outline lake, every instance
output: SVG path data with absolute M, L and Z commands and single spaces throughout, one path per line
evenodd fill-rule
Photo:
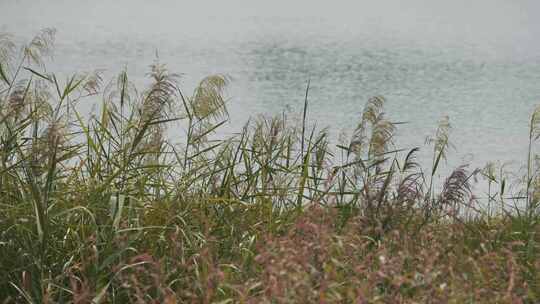
M 162 1 L 32 1 L 0 0 L 0 31 L 10 32 L 23 42 L 45 26 L 58 29 L 54 62 L 48 66 L 49 70 L 65 75 L 82 71 L 103 70 L 107 80 L 126 66 L 134 82 L 144 84 L 149 65 L 158 57 L 172 71 L 181 73 L 183 90 L 190 91 L 202 77 L 215 73 L 228 74 L 232 80 L 227 93 L 231 118 L 227 132 L 238 130 L 249 117 L 261 113 L 278 113 L 286 109 L 297 113 L 301 110 L 307 83 L 311 80 L 309 120 L 321 127 L 328 126 L 335 132 L 354 127 L 368 98 L 377 94 L 387 98 L 386 110 L 391 120 L 408 122 L 398 128 L 397 147 L 423 146 L 425 137 L 433 133 L 440 117 L 448 115 L 454 128 L 451 138 L 457 150 L 450 155 L 451 164 L 467 163 L 480 167 L 489 160 L 512 161 L 525 159 L 529 116 L 540 100 L 540 6 L 538 1 L 495 0 L 459 1 L 398 0 L 386 1 L 339 1 L 315 3 L 311 1 L 219 1 Z M 428 160 L 430 152 L 425 148 L 422 157 Z M 93 105 L 84 105 L 89 112 Z

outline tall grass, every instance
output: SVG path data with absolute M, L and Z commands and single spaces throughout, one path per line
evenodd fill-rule
M 0 35 L 0 274 L 0 299 L 6 303 L 44 303 L 317 302 L 537 302 L 539 297 L 538 228 L 539 173 L 533 146 L 538 137 L 538 110 L 531 116 L 526 180 L 512 192 L 507 176 L 490 164 L 482 171 L 460 166 L 442 181 L 435 178 L 450 148 L 450 122 L 445 117 L 428 143 L 433 151 L 432 167 L 425 172 L 416 161 L 417 148 L 408 151 L 394 147 L 393 140 L 397 126 L 384 111 L 385 98 L 375 96 L 366 103 L 352 136 L 334 146 L 327 130 L 309 126 L 309 82 L 300 123 L 287 114 L 271 117 L 262 116 L 251 119 L 237 135 L 217 140 L 214 135 L 229 118 L 223 93 L 230 79 L 220 74 L 203 78 L 191 94 L 181 88 L 179 77 L 157 61 L 150 68 L 150 86 L 138 90 L 124 71 L 107 83 L 96 73 L 76 74 L 63 81 L 44 69 L 44 58 L 52 52 L 54 30 L 44 30 L 27 44 L 17 48 L 9 35 Z M 488 204 L 497 206 L 498 213 L 481 207 L 473 194 L 473 181 L 482 175 L 488 181 Z M 84 99 L 101 99 L 100 112 L 90 116 L 79 113 L 79 105 Z M 167 135 L 167 130 L 182 131 L 180 144 L 174 143 Z

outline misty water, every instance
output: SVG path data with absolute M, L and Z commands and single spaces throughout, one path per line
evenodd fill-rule
M 540 7 L 537 1 L 493 0 L 465 1 L 394 0 L 390 1 L 339 1 L 323 4 L 312 1 L 195 1 L 32 1 L 0 0 L 0 31 L 13 33 L 20 42 L 28 39 L 44 26 L 58 29 L 54 61 L 47 70 L 66 76 L 76 72 L 102 70 L 107 80 L 126 67 L 131 78 L 138 84 L 145 84 L 150 65 L 157 56 L 172 71 L 182 74 L 182 87 L 189 92 L 203 76 L 216 73 L 227 74 L 233 79 L 227 92 L 231 121 L 226 130 L 232 132 L 239 129 L 249 117 L 260 113 L 299 112 L 302 106 L 307 82 L 311 79 L 309 120 L 321 127 L 329 126 L 334 132 L 354 128 L 367 98 L 379 94 L 387 98 L 386 111 L 393 121 L 408 122 L 398 128 L 397 147 L 424 146 L 425 137 L 433 133 L 440 117 L 448 115 L 453 126 L 452 140 L 457 150 L 449 155 L 451 164 L 470 163 L 479 167 L 489 160 L 522 161 L 526 155 L 528 117 L 540 100 L 540 21 L 537 17 Z M 85 103 L 85 111 L 89 112 L 93 105 Z M 423 156 L 426 160 L 431 153 L 424 149 Z

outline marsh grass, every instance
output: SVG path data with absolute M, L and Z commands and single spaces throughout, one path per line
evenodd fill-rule
M 416 161 L 417 148 L 403 151 L 392 144 L 398 124 L 391 121 L 384 111 L 385 98 L 375 97 L 367 101 L 352 136 L 334 147 L 327 131 L 309 125 L 309 82 L 307 86 L 301 124 L 286 114 L 274 117 L 259 116 L 250 120 L 238 134 L 221 140 L 212 136 L 229 118 L 223 93 L 230 80 L 221 74 L 203 78 L 191 95 L 182 90 L 179 77 L 157 61 L 149 68 L 150 86 L 139 91 L 124 71 L 107 83 L 97 73 L 77 74 L 62 81 L 44 69 L 44 57 L 51 55 L 55 31 L 46 29 L 17 51 L 9 35 L 0 34 L 0 274 L 0 299 L 6 303 L 160 303 L 359 302 L 537 302 L 539 296 L 538 229 L 539 173 L 533 146 L 538 137 L 538 110 L 532 115 L 526 179 L 523 191 L 512 193 L 508 176 L 491 163 L 483 170 L 467 170 L 466 166 L 457 167 L 444 181 L 435 178 L 451 146 L 449 118 L 443 118 L 429 144 L 433 150 L 432 166 L 426 174 Z M 497 206 L 498 212 L 480 208 L 473 192 L 473 180 L 482 175 L 488 183 L 487 204 Z M 88 117 L 80 113 L 78 104 L 88 98 L 101 98 L 100 112 Z M 182 145 L 173 143 L 166 135 L 167 129 L 184 130 Z M 525 200 L 525 210 L 516 207 Z

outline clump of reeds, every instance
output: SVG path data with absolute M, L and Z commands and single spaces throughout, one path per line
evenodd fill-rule
M 189 96 L 183 91 L 180 78 L 157 61 L 150 68 L 150 86 L 137 90 L 125 70 L 106 85 L 98 73 L 75 74 L 62 83 L 55 74 L 45 72 L 44 63 L 52 50 L 54 30 L 44 30 L 17 52 L 9 35 L 0 35 L 0 271 L 0 301 L 7 303 L 172 303 L 188 302 L 219 303 L 332 302 L 535 302 L 540 297 L 538 251 L 538 174 L 533 145 L 538 136 L 538 113 L 532 117 L 525 195 L 511 194 L 507 174 L 496 174 L 492 164 L 481 172 L 489 182 L 488 203 L 500 207 L 498 213 L 484 212 L 473 194 L 473 182 L 479 171 L 460 166 L 441 182 L 435 176 L 450 148 L 450 121 L 444 117 L 430 143 L 433 147 L 432 167 L 425 172 L 416 161 L 417 147 L 408 151 L 396 148 L 393 143 L 397 126 L 384 111 L 385 98 L 375 97 L 367 101 L 352 136 L 334 147 L 327 130 L 308 126 L 309 84 L 300 124 L 294 124 L 288 115 L 254 118 L 236 135 L 219 140 L 212 136 L 228 119 L 225 90 L 230 79 L 220 74 L 204 78 Z M 78 112 L 79 102 L 90 97 L 102 100 L 99 112 L 88 117 Z M 173 128 L 181 143 L 170 141 L 166 131 Z M 525 210 L 516 206 L 525 200 Z

